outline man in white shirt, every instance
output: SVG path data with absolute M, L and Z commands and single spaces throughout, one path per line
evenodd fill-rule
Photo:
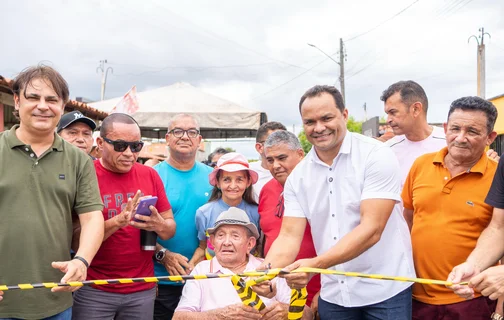
M 258 180 L 253 186 L 254 199 L 259 204 L 259 198 L 260 192 L 263 186 L 273 178 L 269 170 L 264 150 L 264 143 L 267 139 L 270 134 L 278 130 L 286 130 L 286 127 L 282 124 L 278 122 L 266 122 L 260 126 L 257 132 L 256 137 L 256 142 L 255 147 L 260 156 L 260 160 L 258 162 L 254 162 L 250 164 L 250 168 L 257 172 L 259 176 Z
M 307 138 L 313 147 L 306 157 L 293 171 L 286 181 L 284 192 L 285 210 L 280 234 L 273 244 L 264 262 L 289 271 L 302 267 L 310 267 L 366 273 L 396 275 L 415 277 L 411 249 L 411 242 L 407 225 L 402 216 L 400 205 L 400 179 L 397 169 L 398 163 L 391 150 L 380 142 L 359 134 L 348 132 L 346 126 L 348 111 L 345 107 L 340 93 L 334 86 L 315 86 L 307 91 L 300 100 L 299 108 Z M 323 275 L 318 308 L 321 319 L 411 319 L 411 284 L 407 283 L 331 275 Z M 317 257 L 294 262 L 308 221 L 311 228 Z M 284 275 L 289 285 L 297 289 L 305 286 L 312 275 L 303 272 Z
M 424 90 L 419 84 L 410 80 L 408 81 L 400 81 L 391 85 L 385 90 L 380 98 L 384 103 L 384 110 L 387 115 L 387 122 L 391 127 L 396 136 L 385 142 L 395 153 L 399 162 L 400 168 L 401 185 L 403 185 L 405 180 L 414 161 L 420 156 L 427 153 L 436 152 L 445 147 L 446 143 L 444 131 L 441 127 L 430 126 L 427 121 L 428 99 Z
M 384 143 L 394 151 L 399 163 L 400 169 L 401 187 L 404 183 L 414 161 L 419 157 L 427 153 L 437 152 L 446 146 L 446 140 L 443 128 L 429 125 L 427 121 L 428 99 L 424 90 L 418 83 L 410 80 L 406 81 L 400 81 L 389 86 L 382 94 L 380 98 L 384 103 L 384 110 L 387 115 L 387 122 L 392 129 L 395 136 Z M 486 154 L 497 162 L 499 158 L 496 152 L 490 150 Z

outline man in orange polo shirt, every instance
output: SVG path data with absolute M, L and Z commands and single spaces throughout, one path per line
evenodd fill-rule
M 493 130 L 497 115 L 497 110 L 493 104 L 478 97 L 465 97 L 456 100 L 451 104 L 448 116 L 448 122 L 444 124 L 447 146 L 438 152 L 423 155 L 415 161 L 406 179 L 402 195 L 405 211 L 405 217 L 412 217 L 412 227 L 411 234 L 415 269 L 418 277 L 434 279 L 446 279 L 453 267 L 463 262 L 475 247 L 479 236 L 491 220 L 493 207 L 484 202 L 498 164 L 487 157 L 485 150 L 495 139 L 497 133 Z M 413 288 L 413 319 L 489 319 L 495 307 L 495 303 L 482 296 L 467 302 L 449 289 L 439 285 L 415 284 Z

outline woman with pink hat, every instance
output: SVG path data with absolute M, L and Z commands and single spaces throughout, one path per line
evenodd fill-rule
M 198 238 L 200 241 L 200 246 L 196 250 L 191 260 L 196 263 L 204 258 L 211 259 L 214 255 L 213 248 L 208 241 L 206 230 L 214 226 L 216 220 L 220 213 L 227 210 L 231 207 L 236 207 L 244 210 L 247 214 L 251 222 L 255 224 L 259 230 L 259 220 L 258 207 L 253 197 L 252 185 L 258 181 L 258 174 L 250 168 L 247 159 L 242 155 L 236 152 L 232 152 L 223 155 L 218 161 L 216 166 L 213 171 L 209 174 L 209 183 L 214 186 L 209 202 L 198 209 L 196 213 L 196 226 L 198 230 Z

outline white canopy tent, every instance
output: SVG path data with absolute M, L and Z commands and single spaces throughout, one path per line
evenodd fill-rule
M 220 138 L 232 138 L 255 137 L 257 130 L 262 123 L 267 122 L 267 117 L 265 113 L 245 108 L 237 104 L 206 93 L 186 83 L 179 82 L 172 85 L 137 93 L 140 109 L 132 115 L 142 128 L 142 137 L 159 138 L 164 138 L 170 118 L 179 113 L 191 114 L 199 121 L 203 138 L 207 139 Z M 99 110 L 110 112 L 115 105 L 120 101 L 122 97 L 111 99 L 88 104 Z

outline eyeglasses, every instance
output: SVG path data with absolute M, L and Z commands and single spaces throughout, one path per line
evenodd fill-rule
M 184 129 L 177 128 L 176 129 L 172 129 L 172 130 L 167 133 L 169 133 L 173 134 L 174 137 L 179 138 L 183 137 L 186 132 L 189 138 L 196 138 L 200 133 L 200 131 L 196 129 L 182 130 Z
M 124 152 L 128 147 L 129 146 L 131 150 L 131 152 L 136 153 L 140 152 L 142 150 L 144 143 L 143 141 L 125 142 L 127 141 L 117 140 L 111 140 L 105 137 L 102 137 L 104 141 L 114 146 L 114 151 L 119 152 Z
M 278 203 L 276 206 L 275 216 L 281 219 L 283 216 L 285 207 L 284 206 L 284 202 L 283 191 L 279 197 Z

